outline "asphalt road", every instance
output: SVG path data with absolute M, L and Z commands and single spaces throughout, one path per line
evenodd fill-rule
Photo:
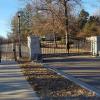
M 91 57 L 83 56 L 83 57 L 78 56 L 76 57 L 64 57 L 60 58 L 62 57 L 56 58 L 58 57 L 54 58 L 45 59 L 45 63 L 44 64 L 48 67 L 52 69 L 54 69 L 62 72 L 66 75 L 68 74 L 74 77 L 74 78 L 79 80 L 85 83 L 94 88 L 100 93 L 100 58 L 98 57 Z

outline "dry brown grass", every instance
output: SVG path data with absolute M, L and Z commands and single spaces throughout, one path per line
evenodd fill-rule
M 42 48 L 42 54 L 46 54 L 59 53 L 67 53 L 67 49 L 63 48 L 64 49 L 56 48 Z M 78 53 L 89 52 L 91 51 L 84 49 L 80 49 L 72 48 L 68 51 L 71 53 Z

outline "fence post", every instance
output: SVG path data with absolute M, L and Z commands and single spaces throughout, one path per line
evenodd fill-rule
M 15 61 L 17 61 L 16 52 L 16 45 L 17 44 L 13 43 L 13 49 L 14 57 Z

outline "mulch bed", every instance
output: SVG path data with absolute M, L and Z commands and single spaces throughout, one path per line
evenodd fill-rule
M 27 64 L 23 64 L 22 67 L 21 65 L 22 71 L 28 81 L 31 85 L 32 87 L 38 94 L 42 99 L 40 100 L 66 100 L 67 97 L 73 98 L 77 97 L 75 98 L 93 98 L 90 100 L 94 100 L 95 96 L 96 96 L 95 93 L 94 93 L 83 88 L 77 85 L 69 80 L 67 80 L 61 76 L 56 74 L 56 73 L 43 67 L 40 65 L 33 64 L 25 63 Z M 71 100 L 70 98 L 69 100 Z M 53 99 L 50 99 L 51 98 Z M 58 98 L 60 99 L 57 99 Z

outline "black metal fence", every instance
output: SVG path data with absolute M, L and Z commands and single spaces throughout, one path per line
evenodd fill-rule
M 63 37 L 61 40 L 55 40 L 57 41 L 49 40 L 41 40 L 41 48 L 43 57 L 47 57 L 58 56 L 64 56 L 68 55 L 68 50 L 66 45 L 65 40 Z M 91 53 L 91 41 L 89 40 L 84 39 L 80 38 L 70 38 L 69 45 L 69 55 L 77 55 L 77 54 L 79 55 L 84 54 L 82 55 L 89 54 Z
M 83 54 L 83 55 L 87 54 L 91 54 L 91 41 L 86 39 L 76 38 L 70 38 L 69 45 L 69 53 L 68 55 L 68 50 L 65 42 L 65 38 L 63 36 L 61 39 L 51 40 L 41 40 L 41 45 L 42 57 L 54 57 L 61 56 L 74 55 L 78 55 Z M 7 42 L 1 42 L 0 45 L 0 58 L 3 59 L 14 59 L 16 60 L 19 56 L 19 42 L 7 41 L 9 42 L 5 41 Z M 25 59 L 25 57 L 29 58 L 29 49 L 27 43 L 29 42 L 25 41 L 21 41 L 21 51 L 22 57 L 24 57 Z
M 12 59 L 16 60 L 19 59 L 19 43 L 17 42 L 9 42 L 5 41 L 7 42 L 3 41 L 2 41 L 0 45 L 0 58 L 3 60 L 7 60 Z M 26 43 L 26 40 L 24 45 L 24 43 L 21 43 L 21 51 L 22 57 L 29 57 L 29 52 L 28 47 Z

